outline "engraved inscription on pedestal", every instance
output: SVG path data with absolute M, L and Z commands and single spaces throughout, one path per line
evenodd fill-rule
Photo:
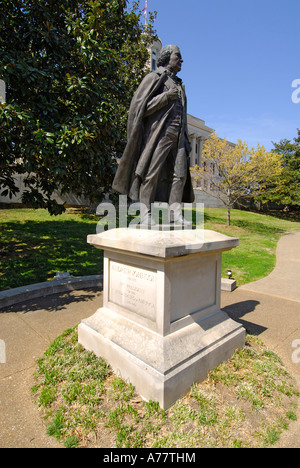
M 135 313 L 152 321 L 156 321 L 157 295 L 156 297 L 157 282 L 156 271 L 153 270 L 143 269 L 130 265 L 117 262 L 110 260 L 109 301 L 123 308 Z

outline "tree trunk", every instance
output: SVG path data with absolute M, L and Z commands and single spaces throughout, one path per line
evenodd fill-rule
M 231 196 L 231 191 L 229 187 L 227 190 L 227 226 L 230 226 L 230 211 L 232 203 Z
M 227 226 L 230 226 L 230 207 L 227 207 Z

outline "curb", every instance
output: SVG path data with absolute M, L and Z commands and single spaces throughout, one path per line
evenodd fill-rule
M 16 288 L 11 289 L 0 292 L 0 309 L 14 305 L 27 300 L 43 297 L 54 294 L 75 290 L 86 289 L 90 287 L 99 287 L 103 288 L 103 275 L 90 275 L 92 276 L 75 277 L 69 276 L 66 278 L 58 279 Z
M 66 278 L 59 278 L 44 282 L 16 288 L 8 289 L 10 290 L 0 291 L 0 310 L 6 307 L 9 307 L 27 300 L 43 297 L 54 294 L 93 287 L 103 288 L 103 275 L 89 275 L 91 276 L 75 277 L 69 276 Z M 228 280 L 222 278 L 221 289 L 225 291 L 233 291 L 236 287 L 235 283 L 232 286 L 232 279 L 229 285 Z

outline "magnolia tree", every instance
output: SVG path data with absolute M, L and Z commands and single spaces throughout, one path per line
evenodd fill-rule
M 282 163 L 281 156 L 272 152 L 267 152 L 263 146 L 258 145 L 256 149 L 248 147 L 246 143 L 239 140 L 236 145 L 231 144 L 225 139 L 220 139 L 214 132 L 205 142 L 203 149 L 201 166 L 197 165 L 193 166 L 192 171 L 193 177 L 197 182 L 202 181 L 203 190 L 209 193 L 223 202 L 227 208 L 227 224 L 230 225 L 230 212 L 235 203 L 251 197 L 258 199 L 265 197 L 267 192 L 271 190 L 278 190 L 278 181 L 280 177 L 282 169 Z
M 141 14 L 136 1 L 132 10 L 127 9 L 127 0 L 8 0 L 0 3 L 0 79 L 6 83 L 6 103 L 0 103 L 0 194 L 11 195 L 19 192 L 15 180 L 15 174 L 23 174 L 26 188 L 23 194 L 23 202 L 38 207 L 48 208 L 53 215 L 65 209 L 53 200 L 54 191 L 82 196 L 95 203 L 101 201 L 103 195 L 109 191 L 113 180 L 116 157 L 121 155 L 125 144 L 127 113 L 131 99 L 135 90 L 146 72 L 145 66 L 149 57 L 147 46 L 153 39 L 150 27 L 146 35 L 140 21 Z

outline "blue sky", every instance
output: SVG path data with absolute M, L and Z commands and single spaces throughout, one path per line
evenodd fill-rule
M 245 141 L 252 147 L 262 144 L 269 150 L 273 149 L 272 141 L 277 142 L 285 138 L 292 140 L 300 127 L 300 103 L 292 103 L 292 93 L 298 90 L 292 87 L 293 80 L 300 80 L 300 0 L 148 0 L 148 11 L 157 11 L 157 18 L 154 25 L 163 44 L 175 44 L 180 47 L 184 62 L 180 75 L 186 86 L 189 113 L 204 120 L 207 126 L 213 128 L 220 137 L 235 142 L 239 139 Z M 145 0 L 140 0 L 141 10 L 145 4 Z

